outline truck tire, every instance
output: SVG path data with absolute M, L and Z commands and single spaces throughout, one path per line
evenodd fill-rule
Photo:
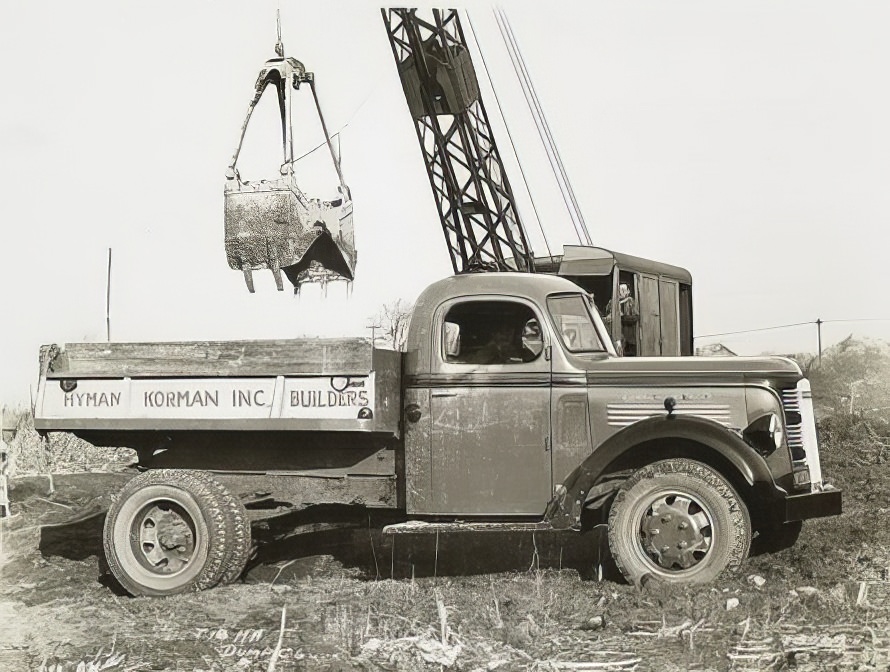
M 209 475 L 183 470 L 166 469 L 145 472 L 134 478 L 122 489 L 109 509 L 103 530 L 103 544 L 109 568 L 122 587 L 134 596 L 161 596 L 205 589 L 216 585 L 222 577 L 227 556 L 230 552 L 228 538 L 231 523 L 217 489 L 211 484 Z
M 221 575 L 218 584 L 223 585 L 230 584 L 238 579 L 244 570 L 250 555 L 252 541 L 250 521 L 245 507 L 240 499 L 234 495 L 209 472 L 192 472 L 206 480 L 216 494 L 219 503 L 222 508 L 225 517 L 227 546 Z
M 629 477 L 618 491 L 610 509 L 608 531 L 610 548 L 617 567 L 629 582 L 641 585 L 648 579 L 672 584 L 706 583 L 712 581 L 725 569 L 737 569 L 747 556 L 751 542 L 751 524 L 748 510 L 731 485 L 717 472 L 703 463 L 687 459 L 673 459 L 654 463 L 642 468 Z

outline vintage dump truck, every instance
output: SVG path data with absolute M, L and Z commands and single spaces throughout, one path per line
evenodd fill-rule
M 584 291 L 566 279 L 543 274 L 485 273 L 453 276 L 427 287 L 415 305 L 405 353 L 373 348 L 368 339 L 308 339 L 211 343 L 85 344 L 43 347 L 35 424 L 41 432 L 68 431 L 96 444 L 134 448 L 142 471 L 121 490 L 105 518 L 104 541 L 109 568 L 124 587 L 133 594 L 165 595 L 233 581 L 245 569 L 252 535 L 244 504 L 259 495 L 298 508 L 327 503 L 395 511 L 390 532 L 448 529 L 461 526 L 480 529 L 583 530 L 606 524 L 613 559 L 630 582 L 648 575 L 667 582 L 705 582 L 744 561 L 753 542 L 766 550 L 793 543 L 804 519 L 841 513 L 841 492 L 823 482 L 809 385 L 794 362 L 781 358 L 617 358 L 603 322 Z

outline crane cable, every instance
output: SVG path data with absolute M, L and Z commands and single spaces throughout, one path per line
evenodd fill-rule
M 592 245 L 592 241 L 569 179 L 545 115 L 511 26 L 504 10 L 498 7 L 495 12 L 501 32 L 510 53 L 516 74 L 523 86 L 523 92 L 528 103 L 551 162 L 561 191 L 580 242 Z M 572 201 L 570 205 L 566 198 Z
M 578 203 L 545 116 L 514 34 L 503 9 L 496 6 L 494 13 L 503 39 L 507 47 L 514 69 L 522 87 L 525 98 L 534 119 L 556 178 L 559 187 L 580 243 L 589 245 L 593 244 Z
M 342 161 L 342 154 L 340 146 L 340 137 L 343 131 L 348 127 L 363 108 L 370 98 L 379 91 L 379 81 L 378 84 L 370 89 L 364 99 L 349 116 L 348 120 L 334 133 L 328 137 L 332 140 L 336 138 L 337 142 L 337 157 Z M 296 163 L 310 155 L 327 144 L 327 140 L 324 140 L 294 159 L 293 162 Z
M 483 69 L 493 94 L 500 116 L 503 121 L 509 141 L 521 175 L 524 185 L 532 206 L 538 226 L 541 232 L 548 255 L 552 260 L 553 256 L 537 205 L 532 195 L 529 183 L 522 163 L 519 158 L 515 142 L 505 115 L 483 52 L 476 33 L 469 11 L 465 9 L 465 13 L 470 28 L 469 32 L 474 42 L 481 59 Z

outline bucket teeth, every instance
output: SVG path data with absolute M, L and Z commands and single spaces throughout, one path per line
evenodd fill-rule
M 255 293 L 252 270 L 248 267 L 242 267 L 242 270 L 247 287 L 250 293 Z

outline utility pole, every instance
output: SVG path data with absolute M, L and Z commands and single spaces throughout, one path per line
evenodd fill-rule
M 376 330 L 382 327 L 382 324 L 378 324 L 372 321 L 366 328 L 371 329 L 372 333 L 372 348 L 376 346 Z
M 110 307 L 111 285 L 112 248 L 110 246 L 108 250 L 107 277 L 106 288 L 106 325 L 107 341 L 111 342 L 110 323 Z
M 6 517 L 10 515 L 10 504 L 8 496 L 7 474 L 8 462 L 8 448 L 3 439 L 4 431 L 3 423 L 6 409 L 5 406 L 0 406 L 0 518 Z M 0 552 L 2 552 L 2 536 L 0 536 Z
M 821 327 L 823 323 L 822 319 L 818 317 L 816 321 L 817 329 L 817 336 L 818 358 L 818 362 L 821 367 L 822 361 L 822 340 Z

